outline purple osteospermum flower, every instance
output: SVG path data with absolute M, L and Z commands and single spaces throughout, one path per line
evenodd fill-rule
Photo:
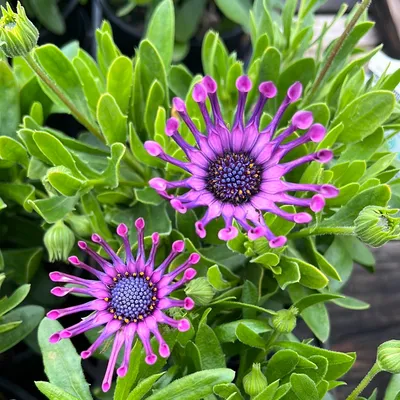
M 286 204 L 310 208 L 314 212 L 321 211 L 325 204 L 325 198 L 336 197 L 339 191 L 332 185 L 303 184 L 284 181 L 285 175 L 296 167 L 311 161 L 327 162 L 331 160 L 333 155 L 330 150 L 322 150 L 282 164 L 281 159 L 293 149 L 307 142 L 321 142 L 327 130 L 320 124 L 313 124 L 313 114 L 307 110 L 294 113 L 290 126 L 274 138 L 280 121 L 287 107 L 301 97 L 302 89 L 301 83 L 297 82 L 290 87 L 285 98 L 269 125 L 261 131 L 259 126 L 264 106 L 268 99 L 276 96 L 277 90 L 273 82 L 262 82 L 259 87 L 260 95 L 249 120 L 244 125 L 244 113 L 247 94 L 253 85 L 247 76 L 242 76 L 237 79 L 236 86 L 239 92 L 239 99 L 233 126 L 229 129 L 223 120 L 216 92 L 217 84 L 211 77 L 205 76 L 201 83 L 196 84 L 193 91 L 193 98 L 198 104 L 206 125 L 207 137 L 201 133 L 188 115 L 184 101 L 179 98 L 173 98 L 173 106 L 194 136 L 197 146 L 193 147 L 184 140 L 178 131 L 179 123 L 176 118 L 170 118 L 167 122 L 165 132 L 181 147 L 190 162 L 184 162 L 167 155 L 157 142 L 147 140 L 145 147 L 149 154 L 181 168 L 193 176 L 182 180 L 170 182 L 160 178 L 153 178 L 149 183 L 160 195 L 170 200 L 171 205 L 179 212 L 184 213 L 188 210 L 200 206 L 208 207 L 206 213 L 195 225 L 197 234 L 203 238 L 206 234 L 205 227 L 212 220 L 220 216 L 225 220 L 225 228 L 221 229 L 218 235 L 221 240 L 231 240 L 239 233 L 233 224 L 234 220 L 248 232 L 249 238 L 253 240 L 263 236 L 267 238 L 271 247 L 280 247 L 286 243 L 286 238 L 282 236 L 276 237 L 266 224 L 260 211 L 268 212 L 297 223 L 308 223 L 313 218 L 307 213 L 303 212 L 292 214 L 281 210 L 276 204 Z M 297 198 L 287 193 L 295 191 L 309 191 L 318 193 L 311 198 Z M 290 142 L 284 142 L 294 131 L 309 129 L 306 133 Z M 190 191 L 178 196 L 169 195 L 167 189 L 186 188 Z M 211 104 L 213 119 L 209 115 L 206 105 L 207 95 Z
M 98 280 L 89 280 L 58 272 L 49 273 L 52 281 L 75 284 L 80 287 L 56 287 L 51 290 L 52 294 L 60 297 L 72 293 L 82 293 L 97 298 L 82 305 L 50 311 L 46 316 L 52 319 L 82 311 L 94 311 L 88 317 L 76 324 L 52 335 L 49 340 L 53 344 L 62 339 L 71 337 L 102 325 L 106 326 L 95 342 L 85 351 L 81 353 L 82 358 L 88 358 L 108 338 L 115 334 L 114 343 L 102 387 L 104 391 L 109 390 L 118 354 L 124 344 L 123 363 L 117 371 L 118 376 L 123 376 L 127 373 L 132 343 L 136 332 L 143 344 L 146 354 L 145 362 L 153 365 L 157 360 L 150 343 L 150 332 L 154 335 L 159 343 L 159 354 L 166 359 L 171 351 L 158 330 L 158 323 L 167 324 L 183 332 L 189 330 L 190 326 L 188 319 L 174 320 L 161 311 L 173 307 L 182 307 L 188 311 L 194 307 L 194 301 L 188 297 L 183 300 L 171 299 L 169 294 L 196 276 L 196 270 L 188 267 L 199 262 L 200 256 L 193 252 L 186 261 L 170 273 L 164 274 L 171 262 L 184 250 L 184 241 L 175 241 L 172 246 L 172 251 L 160 265 L 155 269 L 155 257 L 159 242 L 159 233 L 152 234 L 152 246 L 149 256 L 146 261 L 144 245 L 144 220 L 140 217 L 135 223 L 138 234 L 138 251 L 136 259 L 133 257 L 128 239 L 128 227 L 124 224 L 120 224 L 117 229 L 117 234 L 123 238 L 126 255 L 125 263 L 98 234 L 92 234 L 92 240 L 101 245 L 110 257 L 112 262 L 107 261 L 94 251 L 83 241 L 78 242 L 79 247 L 93 258 L 100 266 L 104 272 L 98 270 L 83 263 L 75 255 L 69 258 L 71 264 L 86 270 L 94 275 Z M 182 273 L 183 277 L 174 283 L 175 278 Z

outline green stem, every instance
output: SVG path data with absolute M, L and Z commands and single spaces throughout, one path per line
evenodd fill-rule
M 308 236 L 325 235 L 331 234 L 338 235 L 353 235 L 354 233 L 354 227 L 338 227 L 320 228 L 308 227 L 310 228 L 305 228 L 299 231 L 289 234 L 288 237 L 290 239 L 295 239 L 304 237 Z
M 356 400 L 359 396 L 372 380 L 381 370 L 377 363 L 375 363 L 367 374 L 360 383 L 354 390 L 347 398 L 346 400 Z
M 303 101 L 303 105 L 308 104 L 312 99 L 324 79 L 332 64 L 343 45 L 346 39 L 349 35 L 353 29 L 355 25 L 364 12 L 369 6 L 372 0 L 362 0 L 359 8 L 335 44 L 331 52 L 330 53 L 326 63 L 320 72 L 312 87 L 310 91 Z
M 30 66 L 38 76 L 58 97 L 66 106 L 71 112 L 75 119 L 81 123 L 85 128 L 97 137 L 97 138 L 103 142 L 105 142 L 104 138 L 99 128 L 91 123 L 79 110 L 64 94 L 57 85 L 35 60 L 31 53 L 28 53 L 24 58 Z
M 274 330 L 267 342 L 266 345 L 266 350 L 267 350 L 275 343 L 276 339 L 280 336 L 280 332 L 279 332 L 276 330 Z

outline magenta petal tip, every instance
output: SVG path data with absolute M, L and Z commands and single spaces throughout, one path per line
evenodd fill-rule
M 278 248 L 284 246 L 287 242 L 287 238 L 284 236 L 279 236 L 269 241 L 269 246 L 272 248 Z
M 121 366 L 121 367 L 117 369 L 117 374 L 119 377 L 123 377 L 127 374 L 128 370 L 129 369 L 125 366 Z
M 174 117 L 172 117 L 167 120 L 165 128 L 165 132 L 167 136 L 171 136 L 178 130 L 179 126 L 179 120 Z
M 178 240 L 174 242 L 173 241 L 172 247 L 173 251 L 179 253 L 183 252 L 185 247 L 185 242 L 182 240 Z
M 314 124 L 310 129 L 308 132 L 308 134 L 313 142 L 318 143 L 322 141 L 325 136 L 326 132 L 326 128 L 323 125 L 319 124 Z
M 177 211 L 182 214 L 185 214 L 187 212 L 187 208 L 178 200 L 176 199 L 172 199 L 170 202 L 171 206 Z
M 196 83 L 193 88 L 192 97 L 195 102 L 200 103 L 205 101 L 207 96 L 207 91 L 205 87 L 202 83 Z
M 80 354 L 82 359 L 86 359 L 90 357 L 92 353 L 90 351 L 86 350 L 87 351 L 82 351 Z
M 325 200 L 323 196 L 319 194 L 313 196 L 311 201 L 310 208 L 313 212 L 321 212 L 325 205 Z
M 221 229 L 218 233 L 218 236 L 220 240 L 228 241 L 234 239 L 238 234 L 238 230 L 236 227 L 232 226 L 229 227 Z
M 189 311 L 193 309 L 195 305 L 194 301 L 189 297 L 188 297 L 184 299 L 184 308 Z
M 70 256 L 68 259 L 69 262 L 74 265 L 79 265 L 80 263 L 79 258 L 76 256 Z
M 103 392 L 108 392 L 111 386 L 112 385 L 108 382 L 103 382 L 102 384 L 102 388 Z
M 46 314 L 47 318 L 54 320 L 60 317 L 60 312 L 56 310 L 52 310 L 50 311 Z
M 332 160 L 333 156 L 333 152 L 330 150 L 323 149 L 325 150 L 321 150 L 316 153 L 316 160 L 322 163 L 326 163 Z
M 135 227 L 139 230 L 140 230 L 144 229 L 145 225 L 145 222 L 143 218 L 138 218 L 135 222 Z
M 277 94 L 277 89 L 275 85 L 270 81 L 265 81 L 267 82 L 262 82 L 259 86 L 259 90 L 262 95 L 267 98 L 274 98 Z
M 190 328 L 190 323 L 187 319 L 183 319 L 179 321 L 178 325 L 178 329 L 180 332 L 184 332 L 189 330 Z
M 156 232 L 154 233 L 153 233 L 151 237 L 152 237 L 152 241 L 154 244 L 158 244 L 160 239 L 160 235 Z
M 206 236 L 206 231 L 203 225 L 200 221 L 197 221 L 195 224 L 195 228 L 197 235 L 201 238 L 205 238 Z
M 261 227 L 255 227 L 257 228 L 253 228 L 248 231 L 248 236 L 250 240 L 255 240 L 261 237 L 265 234 L 265 230 Z
M 189 261 L 191 265 L 197 264 L 200 260 L 201 256 L 197 253 L 192 253 L 189 257 Z
M 308 223 L 312 221 L 312 217 L 310 214 L 303 212 L 295 214 L 293 218 L 295 222 L 300 224 L 304 223 Z
M 86 242 L 82 241 L 78 241 L 78 243 L 77 243 L 79 248 L 83 250 L 86 250 L 88 246 Z
M 215 93 L 217 90 L 217 84 L 215 80 L 211 77 L 207 75 L 203 78 L 202 82 L 206 89 L 208 93 Z
M 292 122 L 295 127 L 299 129 L 307 129 L 312 125 L 313 121 L 313 116 L 312 112 L 308 111 L 299 111 L 294 114 L 292 118 Z
M 170 355 L 170 350 L 169 346 L 165 343 L 164 343 L 160 345 L 159 352 L 162 358 L 168 358 Z
M 324 185 L 322 185 L 320 192 L 325 198 L 333 198 L 338 196 L 339 194 L 339 189 L 332 185 L 326 184 Z
M 197 275 L 197 271 L 193 268 L 191 268 L 187 269 L 184 273 L 184 278 L 187 280 L 191 280 Z
M 287 94 L 288 97 L 291 102 L 295 102 L 296 101 L 301 97 L 303 88 L 302 84 L 300 82 L 296 82 L 291 86 L 289 88 Z
M 52 343 L 56 343 L 60 341 L 61 339 L 60 333 L 59 332 L 55 332 L 57 333 L 52 334 L 49 339 L 49 342 Z
M 157 360 L 157 356 L 155 354 L 151 354 L 151 355 L 146 356 L 145 361 L 148 365 L 154 365 Z
M 239 77 L 238 77 L 236 81 L 236 87 L 238 90 L 238 91 L 247 93 L 248 92 L 252 89 L 252 82 L 247 75 L 243 75 Z
M 185 102 L 181 99 L 182 98 L 174 97 L 172 101 L 173 105 L 174 108 L 179 112 L 184 112 L 186 111 L 186 107 Z
M 92 234 L 91 238 L 93 242 L 97 243 L 101 243 L 102 239 L 101 238 L 98 234 L 94 233 L 95 234 Z
M 128 227 L 124 223 L 120 223 L 122 224 L 119 224 L 116 231 L 119 236 L 124 237 L 127 235 L 128 231 Z
M 148 153 L 152 156 L 159 156 L 159 155 L 164 153 L 163 149 L 162 148 L 157 142 L 153 141 L 147 141 L 144 143 L 144 147 Z

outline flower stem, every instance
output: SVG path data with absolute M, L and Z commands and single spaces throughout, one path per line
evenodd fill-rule
M 303 105 L 310 103 L 313 97 L 324 79 L 332 64 L 343 45 L 346 39 L 349 35 L 353 29 L 355 25 L 364 12 L 369 6 L 372 0 L 362 0 L 358 9 L 335 44 L 324 66 L 320 72 L 312 87 L 310 91 L 303 101 Z
M 65 105 L 71 112 L 75 119 L 81 123 L 85 128 L 97 137 L 100 141 L 105 142 L 105 140 L 99 128 L 90 122 L 79 110 L 64 94 L 57 85 L 51 78 L 42 68 L 37 62 L 34 58 L 30 52 L 24 58 L 30 66 L 38 76 L 57 96 Z
M 356 400 L 359 396 L 372 380 L 381 370 L 378 364 L 379 363 L 375 363 L 367 374 L 360 383 L 354 390 L 347 398 L 346 400 Z
M 295 239 L 304 237 L 308 236 L 325 235 L 331 234 L 340 235 L 354 235 L 354 227 L 332 227 L 326 228 L 322 227 L 320 228 L 308 227 L 296 232 L 289 234 L 288 237 L 290 239 Z

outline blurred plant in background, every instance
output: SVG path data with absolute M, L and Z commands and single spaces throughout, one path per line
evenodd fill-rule
M 293 333 L 297 320 L 302 318 L 318 342 L 328 341 L 330 326 L 326 300 L 344 308 L 365 309 L 369 304 L 342 294 L 342 289 L 350 278 L 355 262 L 373 272 L 376 262 L 367 245 L 365 227 L 360 235 L 358 218 L 368 218 L 365 207 L 400 208 L 397 154 L 389 151 L 387 142 L 400 128 L 400 109 L 392 92 L 400 80 L 400 72 L 367 81 L 363 67 L 380 49 L 364 52 L 356 46 L 374 24 L 366 19 L 366 1 L 350 12 L 344 34 L 323 50 L 322 41 L 330 25 L 315 39 L 313 31 L 314 13 L 321 2 L 313 0 L 289 0 L 279 7 L 268 1 L 230 2 L 229 13 L 224 0 L 215 2 L 222 13 L 249 33 L 252 50 L 245 63 L 229 52 L 220 35 L 213 30 L 205 32 L 201 50 L 203 72 L 216 80 L 224 121 L 233 122 L 238 96 L 236 79 L 246 73 L 254 84 L 247 97 L 246 115 L 251 115 L 261 81 L 274 81 L 279 94 L 266 105 L 261 119 L 264 126 L 275 114 L 289 87 L 297 80 L 304 86 L 304 98 L 291 104 L 283 116 L 279 133 L 299 109 L 313 112 L 314 120 L 329 130 L 321 143 L 305 143 L 292 152 L 288 161 L 324 148 L 332 149 L 335 158 L 326 166 L 314 162 L 291 171 L 287 180 L 298 183 L 331 184 L 341 189 L 338 197 L 327 199 L 324 211 L 316 213 L 314 221 L 303 228 L 266 212 L 263 217 L 275 235 L 289 237 L 286 247 L 271 249 L 265 237 L 252 241 L 242 232 L 226 244 L 218 239 L 217 233 L 224 225 L 222 220 L 212 221 L 207 228 L 208 235 L 202 241 L 192 228 L 203 210 L 178 213 L 147 184 L 154 176 L 170 180 L 187 178 L 180 169 L 148 155 L 143 144 L 147 139 L 157 142 L 169 154 L 184 162 L 184 153 L 164 132 L 167 118 L 177 112 L 171 105 L 172 96 L 183 98 L 197 128 L 204 133 L 205 123 L 192 96 L 194 85 L 203 79 L 181 64 L 172 64 L 182 28 L 182 7 L 190 3 L 179 3 L 175 11 L 172 0 L 163 0 L 149 14 L 145 32 L 133 58 L 122 55 L 114 40 L 111 25 L 105 20 L 96 32 L 96 53 L 94 58 L 74 41 L 60 48 L 47 43 L 12 59 L 11 65 L 5 58 L 0 63 L 0 255 L 0 269 L 6 274 L 5 293 L 15 292 L 0 311 L 8 312 L 27 296 L 25 304 L 0 319 L 0 330 L 16 333 L 29 323 L 21 339 L 40 321 L 43 310 L 77 303 L 51 298 L 47 273 L 56 268 L 47 261 L 59 260 L 58 270 L 69 273 L 72 267 L 64 264 L 72 246 L 72 234 L 79 240 L 96 232 L 109 242 L 114 251 L 120 251 L 121 244 L 113 229 L 124 222 L 132 233 L 130 239 L 135 242 L 134 219 L 145 217 L 145 247 L 149 250 L 151 232 L 160 232 L 159 258 L 166 257 L 174 240 L 184 240 L 188 252 L 197 252 L 202 257 L 196 267 L 198 277 L 175 295 L 181 299 L 184 291 L 198 303 L 188 315 L 192 327 L 188 332 L 162 331 L 171 351 L 171 358 L 147 367 L 140 343 L 133 347 L 131 368 L 126 378 L 119 378 L 110 391 L 116 399 L 159 399 L 242 398 L 247 394 L 255 399 L 322 399 L 328 391 L 341 384 L 339 380 L 353 365 L 356 354 L 332 352 L 297 340 Z M 49 336 L 63 328 L 57 322 L 44 319 L 39 328 L 39 344 L 49 382 L 37 382 L 38 389 L 50 399 L 107 398 L 98 391 L 102 375 L 94 371 L 94 364 L 84 364 L 93 385 L 86 383 L 77 354 L 69 339 L 57 344 L 48 343 Z M 51 126 L 52 119 L 71 118 L 78 122 L 75 138 Z M 26 318 L 21 311 L 25 307 L 37 307 L 38 318 Z M 94 355 L 103 360 L 110 356 L 109 344 Z M 181 124 L 181 135 L 191 143 L 189 130 Z M 24 341 L 33 349 L 39 350 L 32 336 Z M 97 329 L 86 334 L 92 343 L 99 334 Z M 188 254 L 182 254 L 171 264 L 174 269 Z M 17 343 L 14 339 L 5 342 L 4 351 Z M 196 31 L 191 24 L 192 31 L 180 43 L 186 43 Z M 283 206 L 283 211 L 296 212 L 295 206 Z M 108 257 L 95 243 L 93 249 Z M 180 319 L 179 309 L 169 315 Z M 346 12 L 342 6 L 337 19 Z M 388 239 L 396 236 L 391 230 Z

